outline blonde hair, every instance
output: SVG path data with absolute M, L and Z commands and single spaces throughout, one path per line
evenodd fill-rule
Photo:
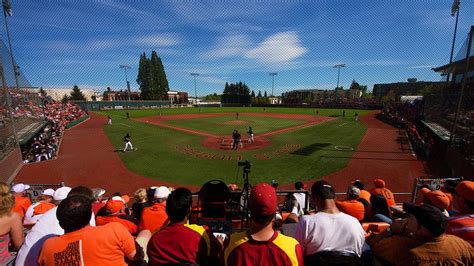
M 139 188 L 134 194 L 134 198 L 136 202 L 141 202 L 145 200 L 147 200 L 147 196 L 146 189 L 144 188 Z
M 15 203 L 15 199 L 13 195 L 10 191 L 10 187 L 5 183 L 1 182 L 0 185 L 0 216 L 2 216 L 9 213 L 13 207 Z

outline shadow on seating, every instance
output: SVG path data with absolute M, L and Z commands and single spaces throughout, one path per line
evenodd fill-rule
M 227 206 L 230 200 L 231 196 L 231 192 L 225 183 L 219 180 L 211 180 L 203 185 L 199 191 L 198 202 L 198 207 L 200 210 L 200 214 L 197 223 L 201 225 L 206 225 L 212 230 L 216 232 L 220 232 L 230 230 L 230 221 L 227 221 L 226 216 Z

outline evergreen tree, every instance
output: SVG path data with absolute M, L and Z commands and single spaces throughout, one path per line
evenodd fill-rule
M 262 96 L 260 89 L 257 95 L 258 98 L 261 98 Z
M 39 93 L 41 97 L 46 97 L 47 95 L 46 91 L 41 87 L 40 86 Z
M 137 81 L 141 94 L 142 99 L 146 100 L 150 100 L 152 99 L 151 90 L 151 82 L 150 67 L 150 63 L 145 53 L 144 53 L 140 55 L 138 74 L 137 79 Z
M 267 92 L 265 90 L 264 92 L 264 96 L 266 99 L 267 95 Z
M 254 90 L 252 90 L 251 95 L 252 98 L 255 98 L 255 94 Z
M 84 95 L 81 91 L 77 85 L 74 85 L 70 96 L 70 100 L 77 101 L 86 101 L 86 99 Z
M 150 62 L 151 80 L 151 89 L 153 99 L 167 100 L 167 93 L 169 89 L 168 83 L 162 62 L 155 51 L 152 51 Z
M 61 100 L 61 103 L 65 104 L 70 100 L 68 95 L 66 94 L 65 93 Z

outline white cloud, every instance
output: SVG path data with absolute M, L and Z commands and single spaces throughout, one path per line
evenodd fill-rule
M 424 68 L 430 69 L 436 67 L 436 65 L 419 65 L 417 66 L 412 66 L 408 68 L 413 69 L 426 69 Z
M 237 56 L 243 54 L 250 45 L 250 41 L 248 36 L 239 34 L 240 35 L 234 35 L 218 38 L 217 43 L 214 48 L 209 51 L 203 53 L 199 56 L 204 59 L 215 59 L 229 57 Z
M 275 34 L 271 36 L 266 39 L 256 47 L 247 51 L 244 56 L 248 58 L 254 59 L 263 63 L 280 63 L 294 60 L 294 59 L 298 58 L 307 52 L 307 49 L 301 45 L 299 38 L 297 33 L 293 31 L 288 31 Z
M 161 46 L 159 47 L 173 46 L 181 43 L 182 42 L 180 38 L 175 34 L 167 33 L 163 34 L 157 34 L 139 37 L 136 42 L 139 44 L 149 46 Z

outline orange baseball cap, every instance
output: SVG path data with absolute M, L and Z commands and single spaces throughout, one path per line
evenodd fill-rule
M 373 181 L 376 188 L 385 188 L 385 181 L 381 179 L 374 179 Z
M 474 182 L 470 181 L 462 181 L 462 182 L 458 184 L 455 188 L 455 192 L 462 197 L 470 201 L 473 201 L 474 203 Z
M 425 187 L 422 187 L 419 191 L 420 195 L 423 195 L 421 196 L 426 197 L 428 193 L 432 192 L 429 188 Z
M 116 213 L 122 210 L 122 209 L 129 200 L 129 196 L 125 195 L 121 196 L 115 196 L 108 200 L 105 207 L 112 213 Z
M 427 197 L 432 204 L 433 205 L 443 210 L 447 209 L 448 208 L 450 204 L 450 200 L 446 194 L 439 190 L 435 190 L 437 191 L 431 191 L 426 194 L 426 199 Z

